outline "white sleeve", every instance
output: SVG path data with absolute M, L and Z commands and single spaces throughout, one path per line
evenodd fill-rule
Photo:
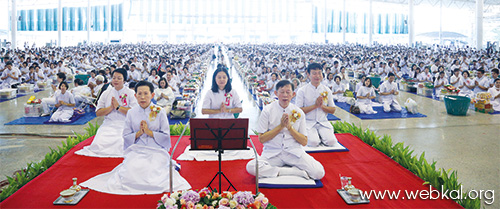
M 273 107 L 274 104 L 270 103 L 272 104 L 265 106 L 263 110 L 260 115 L 258 124 L 256 132 L 261 133 L 261 134 L 267 132 L 269 129 L 269 121 L 270 113 L 269 108 L 270 110 L 272 106 Z M 305 128 L 305 125 L 304 126 Z

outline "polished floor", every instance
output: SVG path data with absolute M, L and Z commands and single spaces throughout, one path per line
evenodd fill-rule
M 370 120 L 361 120 L 338 107 L 335 115 L 345 121 L 350 122 L 374 131 L 379 135 L 392 135 L 393 143 L 402 142 L 410 146 L 419 156 L 423 151 L 428 161 L 436 160 L 439 168 L 458 170 L 459 181 L 464 184 L 464 189 L 487 190 L 496 190 L 494 205 L 484 205 L 488 208 L 500 208 L 500 180 L 500 115 L 491 115 L 469 111 L 467 116 L 463 117 L 448 115 L 443 102 L 437 101 L 408 93 L 402 92 L 397 96 L 401 103 L 408 98 L 414 99 L 419 105 L 419 111 L 428 116 L 423 118 Z M 87 125 L 74 126 L 48 125 L 35 126 L 3 125 L 0 128 L 0 180 L 4 180 L 6 175 L 11 175 L 14 171 L 25 167 L 27 163 L 40 161 L 49 150 L 49 147 L 55 147 L 61 144 L 61 140 L 76 133 L 85 133 L 84 129 Z M 243 112 L 240 117 L 250 119 L 250 130 L 255 129 L 260 111 L 255 105 L 251 96 L 243 86 L 241 78 L 233 70 L 233 86 L 243 100 Z M 25 96 L 16 99 L 0 103 L 0 125 L 23 116 L 23 105 L 29 96 Z M 205 87 L 202 91 L 202 95 L 207 91 L 211 83 L 211 71 L 209 71 Z M 34 93 L 37 98 L 48 97 L 49 91 Z M 91 123 L 102 123 L 103 118 L 95 118 Z M 197 117 L 206 117 L 197 109 Z M 198 106 L 202 106 L 203 96 L 199 101 Z M 387 171 L 389 176 L 391 171 Z

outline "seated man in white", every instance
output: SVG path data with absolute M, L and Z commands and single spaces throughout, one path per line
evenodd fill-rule
M 99 99 L 96 109 L 96 116 L 105 116 L 104 120 L 97 132 L 91 145 L 87 146 L 80 150 L 75 152 L 75 154 L 98 157 L 123 157 L 123 139 L 122 134 L 125 123 L 126 114 L 133 106 L 137 105 L 137 101 L 134 96 L 134 91 L 124 86 L 124 83 L 127 77 L 127 71 L 121 68 L 119 68 L 112 72 L 113 78 L 112 76 L 111 86 L 106 91 L 104 91 Z
M 168 118 L 164 109 L 151 103 L 151 99 L 155 96 L 153 92 L 154 88 L 152 84 L 146 81 L 141 81 L 135 85 L 135 96 L 138 101 L 139 105 L 134 106 L 127 114 L 123 131 L 124 145 L 125 154 L 124 161 L 110 172 L 96 176 L 81 184 L 83 186 L 102 192 L 116 194 L 157 194 L 169 191 L 170 187 L 170 180 L 169 163 L 170 157 L 168 151 L 171 146 Z M 173 191 L 184 190 L 191 188 L 189 184 L 177 171 L 173 170 Z
M 485 76 L 484 75 L 485 72 L 483 68 L 479 68 L 476 73 L 477 77 L 474 80 L 474 87 L 475 85 L 474 91 L 473 89 L 475 95 L 478 93 L 483 92 L 487 92 L 488 88 L 490 87 L 490 83 L 489 79 Z
M 296 176 L 315 179 L 322 179 L 326 172 L 321 164 L 302 149 L 308 142 L 304 113 L 300 108 L 290 102 L 295 95 L 292 84 L 287 80 L 282 80 L 276 84 L 276 94 L 279 99 L 264 107 L 259 118 L 257 131 L 259 134 L 259 140 L 264 146 L 263 151 L 259 159 L 259 177 Z M 256 161 L 255 159 L 248 162 L 246 169 L 252 175 L 256 174 L 255 167 Z
M 335 136 L 333 127 L 327 118 L 327 115 L 335 113 L 335 107 L 331 90 L 320 82 L 323 80 L 321 63 L 311 63 L 307 69 L 307 74 L 311 82 L 298 90 L 295 104 L 303 110 L 306 114 L 306 122 L 308 134 L 308 146 L 312 147 L 316 147 L 322 144 L 329 146 L 334 146 L 338 144 L 337 140 Z
M 77 107 L 78 106 L 82 103 L 87 102 L 85 103 L 89 103 L 91 102 L 90 98 L 91 94 L 91 90 L 88 86 L 84 85 L 83 80 L 82 80 L 78 78 L 74 80 L 74 86 L 75 86 L 72 90 L 71 88 L 71 92 L 74 96 Z
M 2 70 L 0 78 L 0 89 L 3 89 L 12 88 L 14 84 L 20 83 L 19 82 L 19 78 L 21 75 L 21 73 L 17 68 L 13 67 L 12 61 L 11 63 L 10 61 L 5 64 L 5 68 L 4 69 L 0 69 Z
M 380 85 L 380 99 L 383 105 L 384 111 L 385 112 L 390 112 L 391 110 L 392 109 L 398 112 L 402 110 L 401 106 L 400 105 L 396 99 L 396 97 L 399 93 L 398 92 L 398 87 L 396 82 L 394 82 L 396 76 L 392 73 L 388 73 L 388 80 L 384 82 Z
M 73 94 L 67 90 L 69 88 L 67 83 L 65 82 L 61 82 L 59 86 L 60 91 L 56 92 L 55 97 L 55 106 L 57 109 L 51 117 L 49 121 L 52 122 L 69 122 L 71 117 L 72 117 L 74 112 L 73 108 L 75 105 L 75 100 Z

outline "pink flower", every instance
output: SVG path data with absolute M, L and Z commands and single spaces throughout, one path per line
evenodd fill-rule
M 193 202 L 189 201 L 187 204 L 187 208 L 192 209 L 196 208 L 195 207 L 195 204 Z
M 229 206 L 227 205 L 229 205 L 229 200 L 227 198 L 223 198 L 219 201 L 219 205 Z

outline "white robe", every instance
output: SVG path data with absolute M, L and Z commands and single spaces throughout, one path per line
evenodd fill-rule
M 377 112 L 373 110 L 372 102 L 371 99 L 367 98 L 363 99 L 357 99 L 357 101 L 356 103 L 360 109 L 360 113 L 371 114 L 376 114 Z M 361 96 L 365 97 L 368 96 L 376 96 L 375 92 L 373 87 L 369 87 L 363 86 L 358 90 L 357 96 Z
M 112 110 L 112 112 L 105 116 L 104 122 L 99 128 L 91 145 L 87 146 L 80 150 L 75 152 L 74 154 L 97 157 L 123 157 L 123 139 L 122 134 L 125 122 L 126 115 L 116 110 Z M 121 106 L 126 107 L 133 107 L 138 104 L 134 95 L 134 91 L 128 88 L 124 87 L 119 91 L 110 86 L 101 96 L 98 102 L 96 110 L 97 110 L 111 106 L 111 101 L 112 97 L 116 98 Z M 118 97 L 122 96 L 126 94 L 126 102 Z
M 390 112 L 392 107 L 395 111 L 400 111 L 402 110 L 400 105 L 396 99 L 396 95 L 392 94 L 388 95 L 380 95 L 380 99 L 383 105 L 385 113 L 386 112 Z M 398 91 L 398 87 L 396 82 L 392 82 L 386 81 L 380 85 L 380 93 L 388 93 L 394 90 L 394 91 Z
M 171 88 L 169 87 L 162 89 L 159 88 L 155 89 L 154 94 L 155 92 L 155 98 L 157 101 L 157 105 L 167 109 L 166 111 L 167 115 L 170 111 L 172 107 L 172 105 L 175 100 L 175 96 Z M 161 96 L 162 93 L 166 95 L 168 98 L 168 100 L 162 97 Z
M 58 111 L 54 112 L 49 121 L 54 122 L 69 122 L 71 117 L 72 117 L 74 112 L 73 107 L 68 106 L 64 105 L 62 105 L 56 110 Z M 55 93 L 55 98 L 56 104 L 62 101 L 66 103 L 73 104 L 75 104 L 75 100 L 73 94 L 72 94 L 68 91 L 67 91 L 63 94 L 59 91 Z
M 164 109 L 160 110 L 155 117 L 151 117 L 151 105 L 144 109 L 138 105 L 132 108 L 127 114 L 125 122 L 125 126 L 122 134 L 124 139 L 123 146 L 125 150 L 124 154 L 125 158 L 124 161 L 110 172 L 96 176 L 82 183 L 81 185 L 104 193 L 138 195 L 139 194 L 157 194 L 169 191 L 170 186 L 169 163 L 170 156 L 168 150 L 171 146 L 169 130 L 169 123 Z M 173 191 L 184 190 L 191 188 L 188 182 L 173 168 Z M 135 138 L 136 133 L 140 130 L 140 124 L 144 119 L 148 124 L 148 128 L 153 132 L 154 138 L 146 134 L 142 134 L 139 138 Z
M 316 108 L 306 114 L 306 122 L 308 133 L 308 146 L 315 147 L 319 146 L 321 142 L 322 143 L 328 146 L 335 146 L 339 143 L 335 136 L 333 127 L 327 118 L 328 113 L 324 112 L 321 108 Z M 336 107 L 333 100 L 332 91 L 321 83 L 318 87 L 314 87 L 312 84 L 308 83 L 303 87 L 299 89 L 297 93 L 296 104 L 299 108 L 311 106 L 315 104 L 316 100 L 321 94 L 321 93 L 326 92 L 327 98 L 323 102 L 324 105 L 330 107 Z
M 344 84 L 343 83 L 337 84 L 338 83 L 333 83 L 332 88 L 332 93 L 334 92 L 341 91 L 345 92 L 346 88 Z M 340 94 L 333 94 L 333 99 L 337 101 L 338 102 L 346 102 L 346 98 L 343 93 L 338 93 Z

